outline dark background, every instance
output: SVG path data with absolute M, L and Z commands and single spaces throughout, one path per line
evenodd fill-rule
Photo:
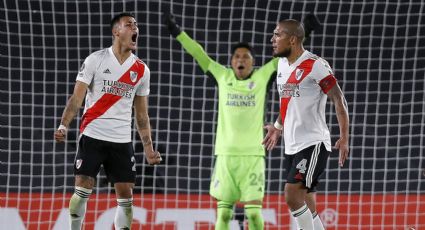
M 36 1 L 0 1 L 0 109 L 0 192 L 73 192 L 73 174 L 72 167 L 81 112 L 72 124 L 67 143 L 56 144 L 53 140 L 53 133 L 58 126 L 63 109 L 72 91 L 78 69 L 86 56 L 95 51 L 111 45 L 110 18 L 122 11 L 134 12 L 139 23 L 140 34 L 137 54 L 151 69 L 150 115 L 154 141 L 164 160 L 160 166 L 148 166 L 143 160 L 140 142 L 134 130 L 135 149 L 138 154 L 138 174 L 136 192 L 175 193 L 207 193 L 212 166 L 212 156 L 217 113 L 217 92 L 213 81 L 204 76 L 193 60 L 169 34 L 162 24 L 162 12 L 172 9 L 183 29 L 203 45 L 212 58 L 225 65 L 230 63 L 231 45 L 239 41 L 248 41 L 255 47 L 258 66 L 270 59 L 272 50 L 269 42 L 278 19 L 291 18 L 300 20 L 313 11 L 323 24 L 305 43 L 306 48 L 330 61 L 348 102 L 351 122 L 350 159 L 343 168 L 337 168 L 338 156 L 336 151 L 330 158 L 327 171 L 318 189 L 322 193 L 421 193 L 425 192 L 424 143 L 425 3 L 418 1 L 316 1 L 196 1 L 191 6 L 180 1 L 73 1 L 61 2 L 40 0 Z M 283 148 L 279 147 L 267 156 L 267 193 L 281 193 L 286 172 L 282 168 Z M 265 122 L 275 121 L 278 109 L 275 85 L 269 93 L 268 111 Z M 338 138 L 339 130 L 333 108 L 328 104 L 327 116 L 333 142 Z M 96 186 L 99 192 L 110 191 L 102 171 Z

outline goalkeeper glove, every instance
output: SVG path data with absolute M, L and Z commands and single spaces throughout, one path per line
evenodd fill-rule
M 173 37 L 177 37 L 182 31 L 177 23 L 176 23 L 174 15 L 171 13 L 164 13 L 164 20 L 168 30 Z

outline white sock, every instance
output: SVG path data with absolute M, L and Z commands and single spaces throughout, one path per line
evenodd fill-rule
M 80 230 L 83 222 L 86 211 L 87 202 L 92 191 L 91 189 L 87 189 L 82 187 L 75 186 L 75 191 L 71 198 L 69 203 L 70 225 L 70 229 L 73 230 Z
M 314 230 L 325 230 L 325 229 L 317 212 L 316 211 L 312 213 L 313 218 Z
M 291 213 L 295 219 L 299 229 L 302 230 L 313 230 L 313 220 L 311 211 L 309 209 L 305 203 L 301 208 L 292 212 Z
M 127 199 L 117 199 L 117 201 L 118 205 L 116 210 L 114 222 L 116 230 L 120 230 L 124 229 L 127 230 L 131 229 L 131 225 L 133 217 L 133 201 L 132 197 Z

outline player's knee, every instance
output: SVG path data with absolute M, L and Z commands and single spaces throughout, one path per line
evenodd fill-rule
M 256 230 L 263 230 L 264 228 L 264 222 L 261 211 L 262 207 L 262 205 L 258 205 L 248 204 L 250 205 L 245 205 L 245 213 L 247 217 L 249 226 L 249 229 Z
M 299 184 L 286 184 L 285 187 L 285 199 L 286 203 L 290 209 L 294 210 L 297 209 L 303 205 L 304 205 L 305 201 L 304 196 L 305 198 L 306 190 L 307 189 L 303 189 L 303 185 L 298 183 Z
M 249 221 L 252 221 L 257 222 L 257 221 L 262 219 L 261 209 L 261 205 L 260 207 L 250 208 L 245 207 L 245 213 Z
M 292 197 L 290 196 L 286 196 L 285 194 L 285 199 L 287 206 L 292 210 L 297 208 L 294 207 L 298 206 L 298 204 L 299 202 Z
M 292 210 L 294 210 L 298 209 L 305 204 L 305 201 L 303 199 L 299 199 L 299 197 L 295 197 L 297 196 L 293 197 L 285 197 L 286 203 L 288 207 Z
M 76 175 L 75 178 L 75 185 L 78 187 L 82 187 L 84 188 L 91 189 L 93 188 L 95 183 L 95 179 L 92 177 L 84 175 Z
M 117 198 L 122 199 L 128 199 L 132 197 L 132 192 L 134 185 L 133 183 L 115 183 L 114 185 L 115 191 Z
M 232 209 L 228 208 L 219 208 L 217 214 L 217 219 L 220 221 L 222 221 L 226 223 L 230 221 L 232 218 L 233 213 Z
M 218 201 L 217 206 L 217 222 L 220 223 L 228 223 L 232 219 L 233 213 L 233 203 L 225 201 Z

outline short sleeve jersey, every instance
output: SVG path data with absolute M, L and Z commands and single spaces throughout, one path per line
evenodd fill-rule
M 332 70 L 328 63 L 323 59 L 315 55 L 308 51 L 305 51 L 297 60 L 289 66 L 287 58 L 279 58 L 277 77 L 277 85 L 280 98 L 280 114 L 282 118 L 285 147 L 285 154 L 292 155 L 312 145 L 323 142 L 327 150 L 331 152 L 331 143 L 329 130 L 326 123 L 325 112 L 327 97 L 326 93 L 337 83 Z
M 131 119 L 133 102 L 135 95 L 142 96 L 149 95 L 150 73 L 149 68 L 138 58 L 132 53 L 123 64 L 120 64 L 113 53 L 112 46 L 95 52 L 87 57 L 81 67 L 76 80 L 88 84 L 88 89 L 85 100 L 85 107 L 80 126 L 80 133 L 98 139 L 112 142 L 123 143 L 131 142 Z
M 268 84 L 276 72 L 278 59 L 273 59 L 252 73 L 250 77 L 244 80 L 237 79 L 233 70 L 222 65 L 210 58 L 199 44 L 188 36 L 184 31 L 177 36 L 177 40 L 181 43 L 188 53 L 192 55 L 198 63 L 204 72 L 214 77 L 218 84 L 219 102 L 218 120 L 215 144 L 215 155 L 260 156 L 265 156 L 265 150 L 261 143 L 264 137 L 264 122 L 265 102 L 268 88 Z

